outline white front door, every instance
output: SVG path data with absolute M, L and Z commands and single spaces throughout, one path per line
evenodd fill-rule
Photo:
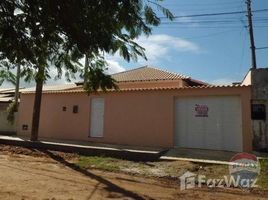
M 176 122 L 175 144 L 179 147 L 192 148 L 207 149 L 220 150 L 235 151 L 239 152 L 242 151 L 242 122 L 240 97 L 236 96 L 214 96 L 210 97 L 194 97 L 180 98 L 176 100 Z
M 102 98 L 93 98 L 91 101 L 91 115 L 90 132 L 90 137 L 103 137 L 103 133 L 104 115 L 104 99 Z

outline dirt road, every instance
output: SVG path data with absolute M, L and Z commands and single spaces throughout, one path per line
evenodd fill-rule
M 117 173 L 104 172 L 95 170 L 87 171 L 77 167 L 69 161 L 67 161 L 62 157 L 48 152 L 48 157 L 36 157 L 21 155 L 0 155 L 0 199 L 11 200 L 26 200 L 30 199 L 53 200 L 71 200 L 125 199 L 146 199 L 150 200 L 157 199 L 206 199 L 246 199 L 250 200 L 255 199 L 268 199 L 268 194 L 254 194 L 233 189 L 199 189 L 183 191 L 179 191 L 179 184 L 173 180 L 168 182 L 161 180 L 138 177 Z

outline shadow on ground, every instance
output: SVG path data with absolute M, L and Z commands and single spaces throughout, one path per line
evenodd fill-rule
M 54 160 L 69 168 L 86 176 L 99 182 L 99 184 L 102 184 L 106 186 L 105 190 L 108 192 L 109 192 L 109 198 L 120 198 L 127 198 L 125 197 L 131 198 L 137 200 L 143 200 L 147 199 L 153 200 L 153 198 L 145 198 L 140 195 L 136 193 L 125 189 L 117 185 L 102 177 L 88 171 L 88 170 L 81 168 L 78 166 L 65 160 L 65 159 L 58 155 L 56 155 L 49 151 L 45 150 L 39 150 L 42 152 L 47 155 Z M 97 191 L 98 188 L 96 187 L 90 194 L 88 199 L 92 199 L 93 194 Z M 118 195 L 113 196 L 111 193 L 117 193 Z
M 170 149 L 164 156 L 178 158 L 192 159 L 209 160 L 222 161 L 229 162 L 232 157 L 236 154 L 236 152 L 224 151 L 211 150 L 197 149 L 178 148 L 172 148 L 174 149 Z

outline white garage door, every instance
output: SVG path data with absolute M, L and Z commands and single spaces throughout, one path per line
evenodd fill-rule
M 222 96 L 220 97 L 194 97 L 180 98 L 176 100 L 175 113 L 176 113 L 175 128 L 175 143 L 177 147 L 194 148 L 207 149 L 220 150 L 235 151 L 239 152 L 242 151 L 242 131 L 241 108 L 240 97 L 236 96 Z

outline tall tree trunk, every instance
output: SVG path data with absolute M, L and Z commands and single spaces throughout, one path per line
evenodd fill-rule
M 41 104 L 42 98 L 42 94 L 44 79 L 44 67 L 40 67 L 37 75 L 36 82 L 36 87 L 34 105 L 33 109 L 32 124 L 31 137 L 31 141 L 37 141 L 38 139 L 39 124 L 40 118 Z
M 16 112 L 18 109 L 18 104 L 19 94 L 20 80 L 21 67 L 20 64 L 18 64 L 17 68 L 16 83 L 15 96 L 15 100 Z
M 85 68 L 84 82 L 84 88 L 86 88 L 88 83 L 88 79 L 89 65 L 89 58 L 87 52 L 85 55 L 85 63 L 84 70 Z

